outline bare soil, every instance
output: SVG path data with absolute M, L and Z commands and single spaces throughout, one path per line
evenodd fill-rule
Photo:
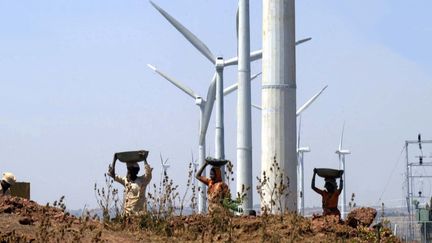
M 211 216 L 205 215 L 177 216 L 165 218 L 149 215 L 121 220 L 117 222 L 103 223 L 97 220 L 86 217 L 78 218 L 65 213 L 61 207 L 43 206 L 29 200 L 13 197 L 0 197 L 0 243 L 5 242 L 151 242 L 303 242 L 377 242 L 377 231 L 363 222 L 372 221 L 375 216 L 369 208 L 359 208 L 354 215 L 349 216 L 347 222 L 340 222 L 336 217 L 319 217 L 307 218 L 293 214 L 286 214 L 282 216 L 262 215 L 257 217 L 251 216 L 236 216 L 226 213 Z M 380 232 L 381 242 L 401 242 L 392 235 L 390 230 L 383 228 Z M 357 227 L 352 227 L 347 223 L 357 221 Z

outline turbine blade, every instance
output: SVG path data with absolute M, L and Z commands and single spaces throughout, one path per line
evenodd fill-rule
M 262 49 L 260 50 L 256 50 L 258 51 L 251 52 L 250 56 L 250 60 L 251 62 L 262 58 Z
M 201 145 L 204 141 L 211 116 L 212 111 L 215 100 L 216 92 L 216 74 L 215 74 L 211 83 L 208 90 L 207 97 L 203 113 L 202 122 L 200 128 L 200 132 L 199 141 Z
M 256 74 L 251 77 L 251 81 L 252 81 L 262 74 L 262 72 L 260 72 Z
M 299 117 L 299 124 L 298 131 L 297 146 L 297 151 L 300 147 L 300 143 L 301 139 L 300 141 L 301 135 L 301 114 Z
M 182 84 L 174 79 L 170 77 L 164 73 L 156 69 L 157 68 L 153 66 L 149 64 L 148 63 L 148 67 L 161 76 L 174 85 L 178 88 L 180 89 L 188 95 L 195 99 L 199 97 L 192 89 Z
M 310 37 L 308 38 L 302 39 L 298 41 L 297 40 L 295 44 L 296 46 L 308 41 L 309 41 L 313 38 Z
M 262 110 L 262 107 L 254 104 L 251 104 L 253 108 L 255 108 L 259 110 Z
M 344 129 L 345 125 L 345 121 L 344 121 L 342 129 L 341 138 L 340 136 L 339 151 L 343 150 L 342 149 L 343 143 Z
M 297 116 L 299 115 L 315 101 L 320 95 L 328 86 L 327 84 L 324 88 L 323 88 L 316 94 L 310 99 L 302 106 L 297 110 L 296 114 Z
M 238 89 L 238 83 L 236 83 L 224 89 L 223 94 L 225 96 L 230 94 L 236 90 Z
M 238 44 L 239 29 L 239 3 L 238 1 L 238 5 L 236 13 L 236 32 L 237 42 Z M 237 56 L 238 54 L 238 49 L 237 51 Z
M 224 89 L 223 94 L 224 96 L 228 95 L 238 89 L 238 83 L 236 83 Z M 252 81 L 258 77 L 263 72 L 260 72 L 256 74 L 251 77 L 250 81 Z
M 227 67 L 225 66 L 237 65 L 238 63 L 238 57 L 234 57 L 229 59 L 228 59 L 224 61 L 224 66 Z
M 262 50 L 256 50 L 258 51 L 251 52 L 250 57 L 250 62 L 255 61 L 262 58 Z M 224 63 L 225 66 L 236 65 L 237 65 L 238 61 L 238 57 L 232 57 L 234 58 L 227 59 Z M 298 45 L 308 41 L 312 39 L 313 38 L 304 38 L 306 39 L 302 39 L 296 42 L 296 45 Z
M 251 52 L 250 55 L 250 62 L 255 61 L 261 58 L 262 56 L 262 50 L 256 50 L 258 51 Z M 227 67 L 225 66 L 237 65 L 238 63 L 238 57 L 233 57 L 224 61 L 224 66 Z
M 151 0 L 150 2 L 154 8 L 160 12 L 179 32 L 196 48 L 209 60 L 214 64 L 216 63 L 216 58 L 206 45 L 199 39 L 190 31 L 174 18 L 171 16 L 165 11 L 153 2 Z

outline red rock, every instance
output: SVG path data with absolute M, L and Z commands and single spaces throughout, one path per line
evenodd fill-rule
M 1 213 L 5 213 L 9 214 L 13 212 L 13 207 L 11 206 L 6 206 L 8 205 L 0 207 L 0 211 Z
M 23 225 L 28 225 L 33 224 L 34 221 L 32 221 L 34 220 L 28 217 L 23 217 L 19 219 L 19 223 Z
M 354 228 L 355 228 L 360 225 L 363 226 L 369 227 L 371 225 L 377 214 L 377 212 L 375 209 L 367 207 L 363 207 L 361 208 L 357 208 L 353 210 L 349 213 L 347 218 L 346 220 L 346 224 Z

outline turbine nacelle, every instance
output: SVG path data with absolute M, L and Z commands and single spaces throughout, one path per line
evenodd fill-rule
M 341 155 L 350 154 L 352 153 L 348 150 L 337 150 L 335 153 Z
M 202 97 L 198 96 L 197 98 L 196 96 L 195 103 L 196 105 L 201 106 L 205 103 L 204 99 Z
M 225 67 L 225 63 L 223 57 L 219 56 L 220 57 L 217 57 L 215 65 L 216 69 L 220 70 L 224 68 Z
M 297 152 L 301 152 L 302 153 L 306 152 L 310 152 L 311 150 L 309 146 L 305 146 L 307 147 L 301 147 L 297 149 Z

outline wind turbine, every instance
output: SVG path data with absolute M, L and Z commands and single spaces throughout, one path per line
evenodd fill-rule
M 340 170 L 344 170 L 344 172 L 342 176 L 343 178 L 344 183 L 342 193 L 342 199 L 340 203 L 341 213 L 342 220 L 343 219 L 345 219 L 346 211 L 346 184 L 345 177 L 346 173 L 345 168 L 345 155 L 350 154 L 352 153 L 348 150 L 342 148 L 343 144 L 343 140 L 345 123 L 344 122 L 343 126 L 338 149 L 336 152 L 336 154 L 338 154 L 340 166 Z
M 169 77 L 169 76 L 148 63 L 148 67 L 185 93 L 189 96 L 195 100 L 195 104 L 199 107 L 200 111 L 199 125 L 200 123 L 198 148 L 199 152 L 198 161 L 199 164 L 203 165 L 205 160 L 206 155 L 205 148 L 205 138 L 213 106 L 215 99 L 215 79 L 214 77 L 208 89 L 207 99 L 205 100 L 191 89 L 173 78 Z M 205 185 L 201 184 L 200 190 L 199 203 L 199 213 L 205 212 L 206 208 L 206 204 Z M 233 84 L 224 90 L 224 95 L 228 95 L 236 90 L 238 86 L 237 84 Z M 258 77 L 262 73 L 259 73 L 254 75 L 251 79 L 251 81 Z M 205 170 L 203 173 L 205 174 Z
M 223 71 L 225 67 L 233 65 L 237 65 L 238 61 L 238 57 L 234 57 L 226 60 L 222 57 L 216 57 L 204 43 L 190 31 L 174 18 L 170 15 L 164 10 L 154 3 L 155 2 L 150 1 L 154 8 L 158 11 L 197 49 L 202 54 L 215 66 L 216 86 L 216 117 L 215 146 L 215 157 L 219 159 L 224 159 L 225 155 L 224 148 L 224 118 L 223 85 Z M 261 50 L 252 52 L 250 54 L 250 61 L 254 61 L 260 59 L 262 56 L 262 52 Z M 299 41 L 299 44 L 309 40 L 311 38 Z
M 215 74 L 216 80 L 216 118 L 215 147 L 215 158 L 220 159 L 224 159 L 225 155 L 224 146 L 224 128 L 223 93 L 223 71 L 226 66 L 233 65 L 237 64 L 237 60 L 233 60 L 225 62 L 223 57 L 216 57 L 204 43 L 200 40 L 190 31 L 174 18 L 156 4 L 151 1 L 150 2 L 163 16 L 202 54 L 214 65 L 216 70 Z
M 165 177 L 167 175 L 167 171 L 170 166 L 168 163 L 168 159 L 164 160 L 163 161 L 162 154 L 160 154 L 160 159 L 161 165 L 163 169 L 163 176 Z
M 165 11 L 150 0 L 150 2 L 153 6 L 157 10 L 195 47 L 202 54 L 214 65 L 216 70 L 215 74 L 216 78 L 216 112 L 215 151 L 215 157 L 221 159 L 225 158 L 224 145 L 224 111 L 223 88 L 223 71 L 226 66 L 235 65 L 238 63 L 238 57 L 235 57 L 225 60 L 221 57 L 215 57 L 208 47 L 190 31 Z M 248 167 L 242 166 L 242 169 L 238 170 L 239 177 L 246 178 L 247 181 L 251 181 L 252 174 Z M 258 51 L 252 52 L 250 54 L 249 62 L 262 58 L 262 50 Z M 297 42 L 300 44 L 311 39 L 311 37 Z M 223 176 L 225 173 L 222 167 Z M 251 136 L 251 132 L 247 135 Z M 238 187 L 236 191 L 240 191 Z M 249 201 L 252 202 L 251 198 Z
M 299 119 L 298 137 L 297 146 L 298 166 L 297 165 L 298 186 L 298 211 L 300 215 L 304 215 L 304 153 L 309 152 L 311 151 L 309 146 L 301 147 L 300 148 L 301 128 L 301 116 L 300 114 Z
M 311 151 L 309 146 L 301 147 L 300 148 L 301 128 L 301 113 L 315 101 L 323 92 L 328 86 L 326 85 L 317 93 L 302 106 L 297 110 L 296 115 L 297 116 L 299 116 L 299 123 L 298 134 L 297 149 L 298 163 L 297 167 L 298 187 L 298 204 L 297 204 L 299 209 L 298 212 L 302 215 L 304 215 L 304 153 L 309 152 Z

